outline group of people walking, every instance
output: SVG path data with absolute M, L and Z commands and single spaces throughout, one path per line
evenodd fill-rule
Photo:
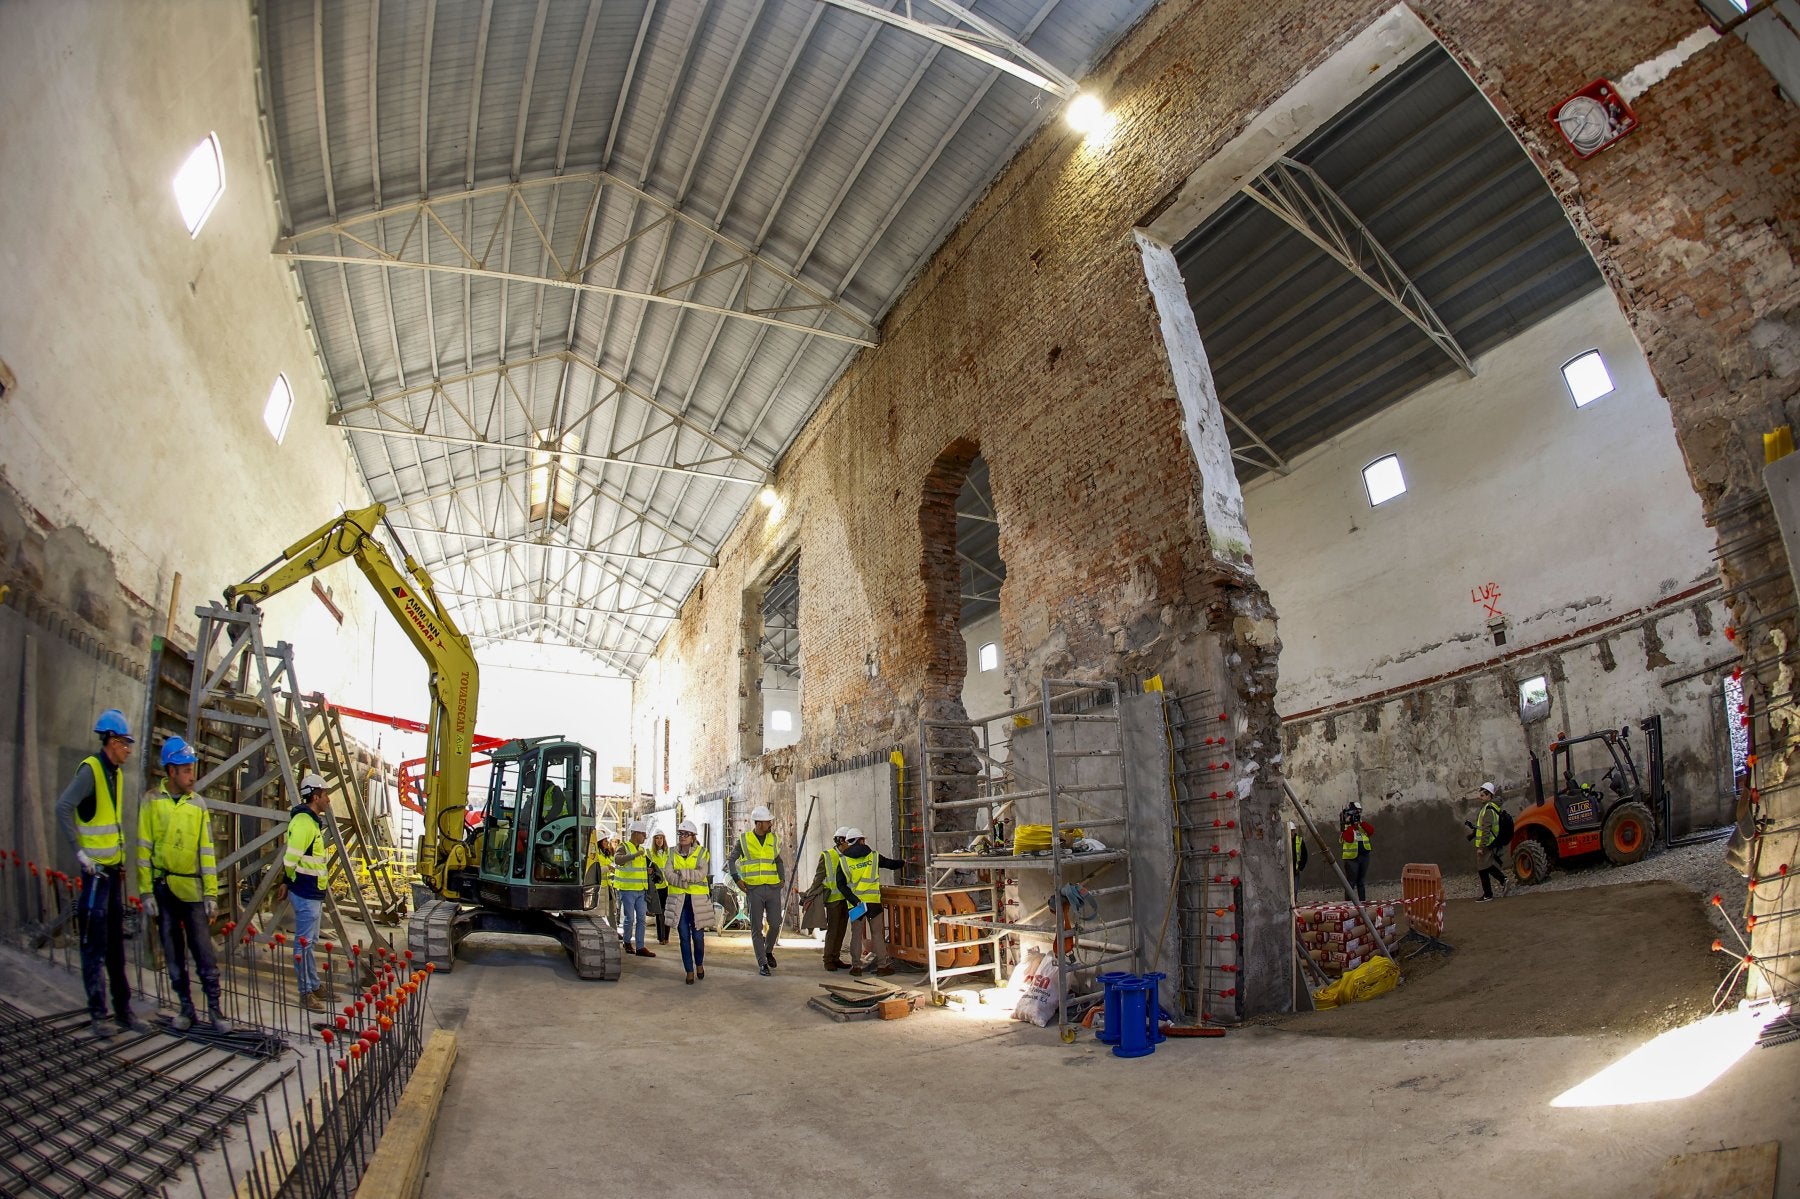
M 687 984 L 704 979 L 705 930 L 713 926 L 716 913 L 711 900 L 712 868 L 709 850 L 698 843 L 698 827 L 686 819 L 677 826 L 677 846 L 670 850 L 662 833 L 651 835 L 646 820 L 633 819 L 616 849 L 603 837 L 599 849 L 609 864 L 606 883 L 618 893 L 623 950 L 632 956 L 656 957 L 647 944 L 653 909 L 658 943 L 667 943 L 671 926 L 678 935 Z M 839 827 L 830 847 L 821 852 L 810 888 L 800 897 L 804 903 L 823 902 L 826 915 L 825 968 L 860 975 L 867 969 L 883 975 L 893 973 L 882 912 L 879 870 L 901 868 L 903 861 L 875 853 L 860 829 Z M 724 869 L 744 894 L 744 911 L 759 976 L 775 973 L 785 898 L 791 885 L 789 867 L 769 808 L 760 805 L 750 811 L 751 826 L 731 842 Z M 851 961 L 842 959 L 846 935 L 850 941 Z

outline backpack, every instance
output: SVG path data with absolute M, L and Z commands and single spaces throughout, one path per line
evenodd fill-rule
M 1499 810 L 1496 848 L 1509 846 L 1515 834 L 1515 826 L 1513 816 L 1503 807 Z

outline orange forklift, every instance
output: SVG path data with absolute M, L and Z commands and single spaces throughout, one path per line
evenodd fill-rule
M 1659 814 L 1665 832 L 1670 800 L 1665 783 L 1661 717 L 1652 716 L 1638 723 L 1645 740 L 1645 775 L 1641 775 L 1632 750 L 1630 725 L 1574 737 L 1561 735 L 1550 744 L 1552 793 L 1547 796 L 1540 758 L 1533 752 L 1530 763 L 1535 801 L 1516 818 L 1509 852 L 1513 877 L 1521 885 L 1535 885 L 1547 879 L 1553 864 L 1572 864 L 1601 855 L 1614 866 L 1638 862 L 1649 854 L 1659 834 Z

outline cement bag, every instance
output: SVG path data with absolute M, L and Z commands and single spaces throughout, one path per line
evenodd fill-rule
M 1038 949 L 1029 949 L 1014 977 L 1020 982 L 1020 996 L 1015 1006 L 1013 1019 L 1028 1021 L 1040 1027 L 1046 1027 L 1056 1018 L 1061 998 L 1058 992 L 1058 973 L 1055 958 Z
M 1400 972 L 1392 960 L 1386 957 L 1377 957 L 1372 960 L 1347 972 L 1335 982 L 1314 992 L 1313 997 L 1315 1009 L 1323 1010 L 1371 999 L 1395 988 L 1400 981 Z

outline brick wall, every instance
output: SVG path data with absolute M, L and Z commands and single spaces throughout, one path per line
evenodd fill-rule
M 884 322 L 882 346 L 856 359 L 779 468 L 780 516 L 753 507 L 636 689 L 639 720 L 673 718 L 677 791 L 702 791 L 738 774 L 741 591 L 778 555 L 800 548 L 803 689 L 798 769 L 903 741 L 932 687 L 944 640 L 925 580 L 921 509 L 932 466 L 960 440 L 988 461 L 1008 577 L 1001 598 L 1006 660 L 1017 683 L 1046 674 L 1135 675 L 1161 670 L 1179 690 L 1214 632 L 1232 649 L 1240 759 L 1267 761 L 1277 743 L 1272 697 L 1277 645 L 1267 603 L 1253 583 L 1207 557 L 1197 478 L 1132 231 L 1243 125 L 1386 7 L 1364 0 L 1227 7 L 1169 0 L 1124 40 L 1092 78 L 1118 120 L 1109 144 L 1097 148 L 1053 122 L 1018 155 Z M 1596 75 L 1616 77 L 1689 35 L 1702 19 L 1688 0 L 1506 4 L 1461 0 L 1421 10 L 1527 140 L 1616 286 L 1666 395 L 1690 470 L 1708 503 L 1751 480 L 1772 403 L 1793 400 L 1800 383 L 1779 345 L 1793 343 L 1797 203 L 1790 166 L 1800 160 L 1800 126 L 1757 59 L 1734 39 L 1712 44 L 1641 99 L 1641 130 L 1585 164 L 1560 149 L 1542 114 Z M 1264 781 L 1246 825 L 1278 819 L 1278 794 Z

